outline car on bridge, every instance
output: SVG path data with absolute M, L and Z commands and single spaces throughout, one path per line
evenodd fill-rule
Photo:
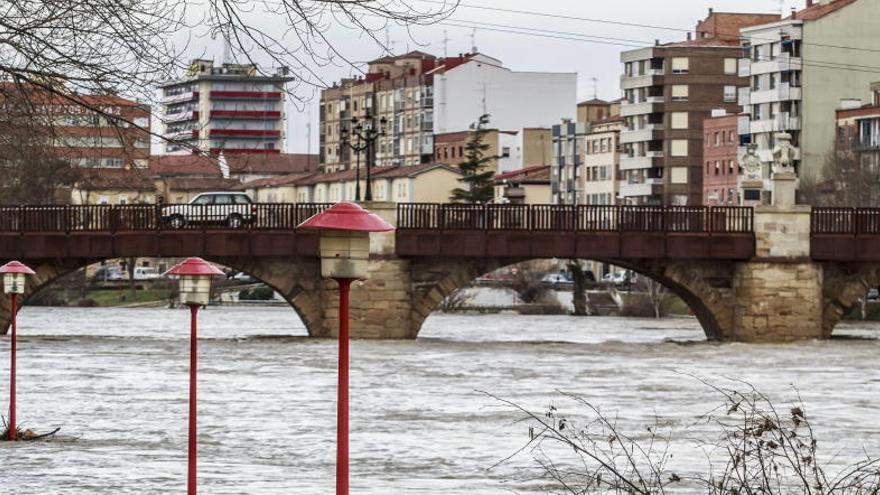
M 198 194 L 186 205 L 171 205 L 162 207 L 161 214 L 162 224 L 175 229 L 181 229 L 191 225 L 201 225 L 206 224 L 225 225 L 230 228 L 236 229 L 254 221 L 256 217 L 256 208 L 253 201 L 247 194 L 240 192 L 208 192 Z

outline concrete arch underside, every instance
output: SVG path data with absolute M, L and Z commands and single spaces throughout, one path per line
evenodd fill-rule
M 209 257 L 208 260 L 248 274 L 271 287 L 283 297 L 297 313 L 312 337 L 327 337 L 331 334 L 325 327 L 322 317 L 322 285 L 327 283 L 321 280 L 319 262 L 317 258 L 263 258 Z M 102 259 L 68 259 L 57 259 L 28 261 L 29 265 L 35 270 L 36 274 L 28 283 L 28 288 L 23 298 L 25 304 L 30 296 L 47 287 L 60 278 L 95 263 L 103 261 Z M 9 297 L 0 297 L 0 335 L 7 334 L 11 321 L 11 305 Z
M 880 263 L 822 263 L 822 299 L 823 311 L 822 330 L 824 338 L 830 338 L 835 327 L 847 312 L 858 305 L 870 289 L 880 287 Z
M 596 260 L 629 269 L 658 282 L 685 301 L 700 323 L 708 339 L 715 340 L 728 340 L 734 338 L 735 311 L 734 284 L 736 267 L 734 263 L 689 261 L 650 261 L 603 259 Z M 457 289 L 466 286 L 478 277 L 501 267 L 529 260 L 530 259 L 479 259 L 413 260 L 411 269 L 413 286 L 412 325 L 416 335 L 426 319 L 448 295 Z

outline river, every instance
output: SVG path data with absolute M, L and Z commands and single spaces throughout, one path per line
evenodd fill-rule
M 526 479 L 535 465 L 526 454 L 488 470 L 527 441 L 526 428 L 511 410 L 477 391 L 487 391 L 539 411 L 552 401 L 574 411 L 555 391 L 562 390 L 582 395 L 618 417 L 622 427 L 640 429 L 658 417 L 671 428 L 681 428 L 720 402 L 718 394 L 682 372 L 700 375 L 724 386 L 727 377 L 747 380 L 780 401 L 790 400 L 798 389 L 829 456 L 840 451 L 839 461 L 856 459 L 861 448 L 880 454 L 880 428 L 876 422 L 880 388 L 880 328 L 874 324 L 844 324 L 836 333 L 850 338 L 784 345 L 708 344 L 694 319 L 573 318 L 564 316 L 456 315 L 431 315 L 417 341 L 355 341 L 352 345 L 352 493 L 361 495 L 416 494 L 480 495 L 541 492 Z M 25 307 L 20 314 L 18 422 L 39 430 L 62 426 L 60 436 L 51 442 L 0 444 L 0 494 L 182 494 L 185 485 L 188 336 L 188 311 L 159 309 L 86 309 Z M 225 308 L 202 311 L 200 353 L 200 492 L 207 494 L 329 494 L 334 487 L 336 341 L 307 339 L 301 322 L 289 308 Z M 0 404 L 7 405 L 7 337 L 3 337 L 0 372 Z M 701 466 L 701 455 L 684 443 L 676 460 L 684 466 Z

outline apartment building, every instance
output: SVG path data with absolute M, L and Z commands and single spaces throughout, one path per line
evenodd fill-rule
M 552 155 L 552 147 L 551 128 L 530 128 L 517 131 L 500 131 L 496 129 L 489 129 L 484 136 L 483 142 L 490 147 L 484 152 L 484 156 L 495 157 L 486 165 L 497 173 L 504 173 L 533 166 L 549 165 Z M 456 165 L 466 160 L 467 144 L 473 138 L 474 130 L 434 134 L 434 161 L 451 165 Z
M 837 149 L 855 153 L 858 161 L 863 170 L 871 171 L 876 174 L 880 173 L 880 82 L 871 83 L 872 101 L 863 105 L 861 100 L 847 100 L 836 113 L 837 127 Z
M 97 168 L 147 168 L 150 155 L 150 106 L 115 95 L 84 95 L 72 93 L 66 97 L 40 88 L 10 83 L 0 83 L 0 111 L 3 125 L 45 135 L 39 138 L 51 145 L 52 154 L 76 167 Z
M 620 133 L 623 128 L 623 118 L 618 116 L 605 118 L 591 123 L 589 131 L 584 137 L 583 156 L 583 172 L 580 178 L 582 184 L 580 188 L 582 190 L 585 204 L 602 205 L 608 205 L 617 204 L 620 189 L 625 189 L 628 185 L 618 180 L 619 170 L 620 147 L 619 143 Z
M 703 204 L 710 206 L 739 205 L 738 183 L 740 166 L 737 154 L 739 147 L 739 136 L 737 132 L 738 115 L 727 114 L 722 111 L 713 113 L 710 117 L 704 119 L 703 157 L 704 161 L 703 182 Z
M 427 73 L 436 68 L 439 62 L 435 56 L 419 51 L 413 51 L 403 55 L 383 57 L 369 62 L 366 76 L 362 77 L 345 79 L 322 91 L 320 111 L 320 165 L 327 173 L 354 168 L 358 163 L 364 168 L 367 161 L 366 149 L 357 153 L 343 143 L 343 128 L 351 129 L 359 123 L 365 132 L 365 126 L 375 125 L 375 131 L 380 133 L 375 142 L 375 166 L 409 166 L 430 162 L 433 152 L 433 76 Z M 349 132 L 350 143 L 356 147 L 363 147 L 364 143 Z
M 795 165 L 799 172 L 814 175 L 820 174 L 827 155 L 833 149 L 835 138 L 835 113 L 839 101 L 844 98 L 870 99 L 870 83 L 877 77 L 875 72 L 864 68 L 880 66 L 880 53 L 873 49 L 880 44 L 880 34 L 874 20 L 880 10 L 880 0 L 807 0 L 806 7 L 777 22 L 744 28 L 741 32 L 745 57 L 739 62 L 739 75 L 749 78 L 749 86 L 741 90 L 739 100 L 748 115 L 741 118 L 738 128 L 743 143 L 756 143 L 761 161 L 769 164 L 772 160 L 772 150 L 775 146 L 774 135 L 780 132 L 791 134 L 795 152 Z
M 380 58 L 369 63 L 367 75 L 361 78 L 347 79 L 322 92 L 320 120 L 321 143 L 320 160 L 324 171 L 346 170 L 366 162 L 366 152 L 357 155 L 342 143 L 342 126 L 351 126 L 353 117 L 359 122 L 369 121 L 378 127 L 384 120 L 383 133 L 375 139 L 375 166 L 409 166 L 430 162 L 435 159 L 434 135 L 465 132 L 485 113 L 490 115 L 490 126 L 502 130 L 522 130 L 547 127 L 568 113 L 573 113 L 576 87 L 576 74 L 516 72 L 504 67 L 501 61 L 479 53 L 460 54 L 454 57 L 438 58 L 423 52 L 415 51 L 403 55 Z M 518 139 L 526 140 L 541 133 L 522 132 Z M 350 137 L 351 144 L 358 145 L 355 137 Z M 521 149 L 531 148 L 521 143 Z
M 263 73 L 256 65 L 225 63 L 215 66 L 213 60 L 192 60 L 184 78 L 161 85 L 161 101 L 163 109 L 163 135 L 167 141 L 163 145 L 165 154 L 184 154 L 198 151 L 229 154 L 280 154 L 285 147 L 285 121 L 284 108 L 286 83 L 292 80 L 286 68 L 280 68 L 273 74 Z
M 622 200 L 629 204 L 697 205 L 702 203 L 703 153 L 703 120 L 714 109 L 723 109 L 731 114 L 741 110 L 737 102 L 738 89 L 748 82 L 739 77 L 738 66 L 741 50 L 736 33 L 740 28 L 779 19 L 776 15 L 717 13 L 710 10 L 709 15 L 696 26 L 697 38 L 684 41 L 622 52 L 621 57 L 625 69 L 620 83 L 625 96 L 619 111 L 626 123 L 619 139 L 624 150 L 619 165 L 627 187 L 620 192 Z

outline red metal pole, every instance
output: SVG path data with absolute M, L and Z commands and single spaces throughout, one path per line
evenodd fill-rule
M 191 318 L 191 345 L 190 368 L 189 409 L 188 455 L 188 482 L 187 495 L 196 495 L 197 489 L 196 463 L 197 459 L 197 411 L 196 407 L 197 387 L 197 317 L 199 306 L 196 304 L 190 304 Z
M 337 282 L 339 287 L 339 322 L 338 393 L 337 418 L 337 456 L 336 495 L 349 495 L 349 489 L 349 295 L 352 279 L 338 278 Z
M 16 418 L 16 369 L 17 317 L 17 293 L 11 293 L 11 312 L 12 317 L 11 328 L 11 352 L 10 375 L 10 405 L 8 431 L 7 439 L 10 441 L 17 441 Z

